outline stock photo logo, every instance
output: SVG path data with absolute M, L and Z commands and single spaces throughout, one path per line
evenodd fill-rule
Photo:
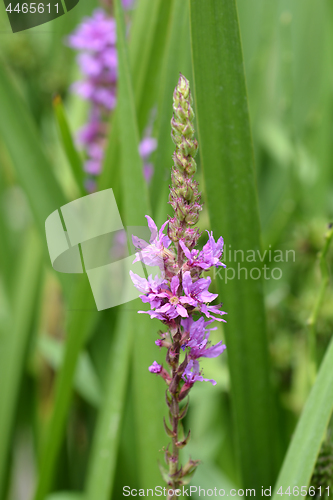
M 52 266 L 56 271 L 63 273 L 82 273 L 86 272 L 98 311 L 129 302 L 139 297 L 141 293 L 133 285 L 130 275 L 130 270 L 145 279 L 145 271 L 140 261 L 133 263 L 135 256 L 135 248 L 132 242 L 132 234 L 142 239 L 149 240 L 150 232 L 147 227 L 129 226 L 125 229 L 123 225 L 112 189 L 107 189 L 80 198 L 65 205 L 50 214 L 45 222 L 46 238 Z M 161 258 L 161 266 L 149 267 L 149 274 L 161 276 L 163 262 Z
M 80 0 L 46 0 L 34 2 L 28 2 L 21 0 L 4 0 L 5 7 L 13 33 L 19 32 L 25 30 L 47 23 L 57 18 L 62 16 L 74 8 L 78 4 Z

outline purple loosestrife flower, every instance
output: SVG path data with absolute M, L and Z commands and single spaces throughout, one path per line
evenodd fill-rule
M 227 348 L 221 341 L 213 346 L 209 346 L 209 339 L 210 331 L 217 329 L 215 328 L 207 329 L 206 326 L 212 323 L 214 320 L 207 321 L 206 323 L 203 317 L 201 317 L 196 321 L 191 318 L 180 321 L 185 331 L 189 333 L 189 340 L 186 345 L 186 347 L 190 348 L 189 359 L 195 360 L 201 358 L 201 357 L 214 358 L 220 355 Z
M 86 187 L 88 191 L 95 191 L 95 178 L 101 173 L 108 130 L 108 124 L 110 116 L 116 105 L 117 84 L 118 72 L 117 68 L 118 64 L 116 44 L 116 21 L 102 9 L 96 9 L 90 17 L 85 17 L 82 22 L 68 38 L 67 43 L 71 48 L 78 51 L 77 60 L 83 78 L 72 85 L 72 90 L 90 103 L 89 115 L 87 124 L 79 130 L 77 137 L 79 142 L 86 154 L 86 159 L 84 163 L 84 169 L 88 176 Z M 140 145 L 140 153 L 144 163 L 143 173 L 148 184 L 153 173 L 153 166 L 149 160 L 151 154 L 157 146 L 156 140 L 150 137 L 145 137 Z M 123 8 L 132 8 L 133 1 L 123 0 Z
M 134 262 L 142 261 L 146 266 L 158 266 L 163 272 L 167 264 L 166 262 L 175 258 L 172 253 L 168 251 L 171 241 L 168 236 L 163 233 L 164 230 L 168 223 L 168 221 L 164 223 L 159 231 L 155 223 L 151 217 L 147 215 L 146 218 L 148 222 L 148 226 L 151 232 L 149 243 L 133 235 L 132 240 L 135 247 L 141 251 L 136 253 L 136 255 Z
M 174 165 L 172 169 L 169 202 L 175 214 L 167 220 L 159 230 L 151 217 L 146 216 L 151 234 L 149 243 L 134 236 L 133 242 L 138 251 L 134 262 L 142 261 L 146 266 L 158 266 L 161 272 L 161 278 L 142 278 L 130 272 L 135 287 L 142 292 L 141 299 L 150 306 L 150 310 L 140 312 L 160 320 L 167 329 L 155 343 L 158 347 L 167 349 L 166 361 L 170 369 L 170 374 L 155 361 L 148 370 L 162 377 L 167 383 L 167 403 L 169 407 L 171 429 L 163 422 L 167 433 L 172 439 L 172 452 L 166 451 L 166 461 L 170 471 L 163 471 L 163 477 L 168 476 L 168 485 L 175 489 L 188 482 L 187 473 L 195 470 L 198 462 L 190 460 L 184 467 L 179 465 L 179 449 L 188 444 L 189 434 L 182 442 L 178 440 L 178 421 L 185 416 L 187 406 L 181 411 L 179 405 L 197 381 L 208 381 L 215 385 L 215 380 L 204 378 L 199 362 L 200 358 L 217 358 L 227 347 L 220 341 L 214 345 L 209 342 L 210 332 L 217 328 L 208 328 L 214 321 L 225 322 L 221 305 L 211 305 L 218 295 L 210 292 L 211 278 L 203 276 L 203 272 L 215 267 L 225 266 L 221 260 L 223 249 L 223 238 L 214 239 L 213 234 L 208 232 L 208 240 L 201 251 L 195 248 L 200 234 L 196 225 L 202 207 L 198 184 L 193 178 L 196 171 L 196 164 L 194 159 L 198 146 L 194 137 L 192 99 L 188 81 L 181 75 L 173 96 L 174 115 L 171 121 L 172 131 L 171 135 L 176 147 L 173 157 Z M 154 143 L 147 141 L 142 146 L 141 153 L 153 147 Z M 205 321 L 204 315 L 210 320 Z
M 206 381 L 210 382 L 214 385 L 216 385 L 216 381 L 212 379 L 208 379 L 203 377 L 201 373 L 198 360 L 190 360 L 187 365 L 182 375 L 183 380 L 185 381 L 184 390 L 191 388 L 193 384 L 197 381 Z
M 204 246 L 202 251 L 200 252 L 194 249 L 190 251 L 186 246 L 180 239 L 179 243 L 184 253 L 188 260 L 187 264 L 189 268 L 193 268 L 198 267 L 204 270 L 206 270 L 213 266 L 217 267 L 221 266 L 226 267 L 224 263 L 219 260 L 223 252 L 223 246 L 224 242 L 222 237 L 219 238 L 217 242 L 215 242 L 212 232 L 210 233 L 207 231 L 209 238 L 208 242 Z

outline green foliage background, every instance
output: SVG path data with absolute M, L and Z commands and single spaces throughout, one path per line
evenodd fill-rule
M 191 484 L 207 488 L 230 489 L 271 487 L 308 486 L 329 424 L 333 406 L 333 295 L 330 281 L 332 260 L 328 227 L 333 218 L 333 9 L 330 1 L 292 0 L 138 0 L 135 8 L 124 16 L 120 0 L 113 1 L 113 8 L 117 23 L 119 70 L 118 105 L 112 116 L 106 154 L 98 189 L 113 188 L 125 226 L 144 225 L 147 212 L 161 225 L 169 213 L 168 188 L 173 147 L 170 135 L 173 90 L 180 71 L 190 80 L 194 98 L 199 145 L 198 174 L 205 204 L 199 227 L 223 236 L 229 276 L 235 268 L 235 279 L 226 282 L 224 271 L 216 275 L 213 284 L 228 314 L 228 323 L 214 332 L 214 339 L 225 339 L 227 352 L 204 365 L 205 377 L 217 379 L 217 386 L 196 383 L 184 427 L 191 428 L 192 440 L 183 453 L 202 460 Z M 163 359 L 154 342 L 159 323 L 137 314 L 140 300 L 97 313 L 86 276 L 62 275 L 51 269 L 43 226 L 49 213 L 84 194 L 81 153 L 77 151 L 72 135 L 86 120 L 88 106 L 68 90 L 79 76 L 74 54 L 64 43 L 65 38 L 98 4 L 93 0 L 86 0 L 54 22 L 13 35 L 1 4 L 0 27 L 0 499 L 69 500 L 107 500 L 122 497 L 122 487 L 151 488 L 162 484 L 157 461 L 163 461 L 163 447 L 169 442 L 163 431 L 164 389 L 162 381 L 148 373 L 147 365 Z M 156 110 L 154 133 L 159 142 L 154 158 L 155 172 L 149 190 L 144 182 L 138 146 L 154 106 Z M 256 251 L 256 262 L 235 260 L 234 250 Z M 245 279 L 246 271 L 266 265 L 270 270 L 259 279 Z M 281 277 L 275 280 L 270 273 L 273 267 L 281 268 Z M 284 261 L 273 262 L 278 250 Z M 238 276 L 238 263 L 244 268 Z

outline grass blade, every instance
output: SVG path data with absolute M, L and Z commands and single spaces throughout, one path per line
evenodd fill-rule
M 91 310 L 91 301 L 92 295 L 86 274 L 83 281 L 78 283 L 73 299 L 72 310 L 69 320 L 63 363 L 57 377 L 55 390 L 54 409 L 50 420 L 46 437 L 40 459 L 40 465 L 39 476 L 35 496 L 35 500 L 43 500 L 51 489 L 56 462 L 62 442 L 68 410 L 71 398 L 73 380 L 78 358 L 88 334 L 91 330 L 98 315 Z
M 122 8 L 119 1 L 115 1 L 115 8 L 117 27 L 117 39 L 118 61 L 119 78 L 118 82 L 118 118 L 122 159 L 121 160 L 122 169 L 123 203 L 123 211 L 125 215 L 124 219 L 127 225 L 138 225 L 143 224 L 144 219 L 144 215 L 148 213 L 149 207 L 147 187 L 143 177 L 142 161 L 140 157 L 138 148 L 139 144 L 139 138 L 132 81 L 130 70 L 127 46 L 125 36 L 125 27 Z
M 260 229 L 254 175 L 254 160 L 249 121 L 245 81 L 236 5 L 234 0 L 208 0 L 203 10 L 200 0 L 190 0 L 192 50 L 200 156 L 205 180 L 205 197 L 211 221 L 211 228 L 217 236 L 223 235 L 226 245 L 233 250 L 242 250 L 246 256 L 247 249 L 257 252 L 260 248 Z M 243 483 L 245 487 L 259 489 L 264 485 L 270 486 L 274 480 L 274 421 L 271 409 L 271 392 L 262 280 L 245 279 L 245 274 L 251 272 L 251 262 L 242 262 L 243 274 L 237 276 L 237 264 L 227 261 L 229 276 L 233 268 L 237 279 L 232 279 L 225 285 L 218 278 L 218 288 L 224 304 L 223 308 L 228 312 L 226 332 L 236 433 Z
M 137 7 L 137 11 L 130 35 L 132 49 L 129 54 L 131 69 L 135 83 L 136 103 L 138 108 L 142 96 L 144 93 L 145 78 L 148 71 L 149 61 L 154 43 L 155 27 L 157 23 L 160 7 L 163 1 L 159 0 L 155 0 L 153 3 L 149 0 L 141 0 Z
M 73 173 L 75 179 L 80 190 L 81 195 L 85 194 L 83 187 L 84 175 L 81 159 L 76 149 L 69 126 L 62 101 L 60 96 L 58 94 L 53 100 L 53 106 L 57 122 L 59 133 L 62 143 L 65 152 Z
M 158 98 L 158 92 L 161 84 L 163 84 L 163 78 L 161 75 L 161 70 L 163 63 L 163 56 L 171 12 L 174 1 L 165 2 L 160 0 L 156 0 L 153 4 L 148 0 L 143 0 L 137 7 L 137 12 L 130 37 L 129 52 L 133 78 L 135 85 L 134 91 L 137 108 L 138 122 L 139 131 L 141 136 L 143 130 L 149 123 L 149 119 Z M 142 57 L 142 52 L 145 52 L 145 58 Z
M 153 16 L 151 12 L 151 2 L 143 0 L 137 4 L 134 14 L 133 23 L 131 27 L 128 52 L 132 71 L 132 80 L 136 83 L 133 89 L 136 106 L 139 135 L 141 135 L 149 120 L 149 115 L 156 101 L 161 75 L 162 58 L 172 2 L 155 1 L 153 5 Z M 120 171 L 118 167 L 120 151 L 118 128 L 118 112 L 117 107 L 110 119 L 110 129 L 102 174 L 100 178 L 99 186 L 101 190 L 109 187 L 113 188 L 119 207 L 121 206 L 120 179 Z
M 172 6 L 167 40 L 163 57 L 163 65 L 161 77 L 157 124 L 156 123 L 158 145 L 154 160 L 156 166 L 150 191 L 151 199 L 154 215 L 160 225 L 165 222 L 169 208 L 168 201 L 168 195 L 171 167 L 171 159 L 174 148 L 174 145 L 170 137 L 170 121 L 172 113 L 172 99 L 173 91 L 179 75 L 179 69 L 185 74 L 190 64 L 189 16 L 188 3 L 181 0 L 174 0 Z
M 125 401 L 127 380 L 128 379 L 130 355 L 133 343 L 132 338 L 133 329 L 131 327 L 132 318 L 124 308 L 119 313 L 119 319 L 116 329 L 114 342 L 111 345 L 108 371 L 106 383 L 106 393 L 99 416 L 97 427 L 95 433 L 90 465 L 87 478 L 86 495 L 87 500 L 96 498 L 103 499 L 108 499 L 113 486 L 117 460 L 123 410 Z
M 0 398 L 1 402 L 0 409 L 0 433 L 1 437 L 0 444 L 0 490 L 5 484 L 6 464 L 12 432 L 12 426 L 14 418 L 21 378 L 24 368 L 25 358 L 38 290 L 40 285 L 42 265 L 42 250 L 40 240 L 35 233 L 31 232 L 28 236 L 23 252 L 23 258 L 18 268 L 17 279 L 15 285 L 11 327 L 4 332 L 5 336 L 4 345 L 2 344 L 4 351 L 1 355 L 1 375 Z
M 332 396 L 333 378 L 333 341 L 332 339 L 323 360 L 314 385 L 309 396 L 296 428 L 279 476 L 276 482 L 275 491 L 273 495 L 273 500 L 276 500 L 282 497 L 277 494 L 277 490 L 282 487 L 283 494 L 290 485 L 291 491 L 294 486 L 307 487 L 311 478 L 312 473 L 329 420 L 333 410 L 333 400 Z
M 76 390 L 81 396 L 84 399 L 94 407 L 99 408 L 102 398 L 102 393 L 99 380 L 90 359 L 88 353 L 83 351 L 79 357 L 74 382 L 74 386 Z M 55 339 L 49 335 L 45 335 L 40 336 L 37 343 L 37 350 L 45 359 L 48 364 L 57 372 L 60 368 L 62 366 L 64 354 L 64 347 L 63 343 Z
M 51 169 L 50 164 L 41 146 L 41 140 L 26 107 L 16 89 L 14 84 L 8 76 L 4 67 L 0 65 L 0 106 L 1 110 L 0 123 L 0 133 L 9 151 L 18 177 L 27 195 L 37 224 L 41 233 L 45 234 L 44 227 L 46 218 L 55 210 L 67 202 Z

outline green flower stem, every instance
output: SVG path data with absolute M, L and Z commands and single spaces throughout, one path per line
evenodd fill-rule
M 307 323 L 309 327 L 308 332 L 308 345 L 310 361 L 309 371 L 310 383 L 312 386 L 317 374 L 316 345 L 316 325 L 320 309 L 324 300 L 325 294 L 329 281 L 329 273 L 326 258 L 333 235 L 333 225 L 330 226 L 325 236 L 325 242 L 322 250 L 318 256 L 322 279 L 320 289 L 312 311 Z
M 172 428 L 174 435 L 172 439 L 172 459 L 169 463 L 169 476 L 175 475 L 178 470 L 179 466 L 179 449 L 176 444 L 178 441 L 178 435 L 179 413 L 179 404 L 176 396 L 172 394 L 172 406 L 175 410 L 175 414 L 172 418 Z M 176 479 L 173 482 L 172 487 L 173 491 L 179 487 L 179 483 Z M 168 500 L 174 499 L 174 495 L 170 495 L 172 496 L 168 496 Z M 176 373 L 176 369 L 173 372 L 173 378 Z

